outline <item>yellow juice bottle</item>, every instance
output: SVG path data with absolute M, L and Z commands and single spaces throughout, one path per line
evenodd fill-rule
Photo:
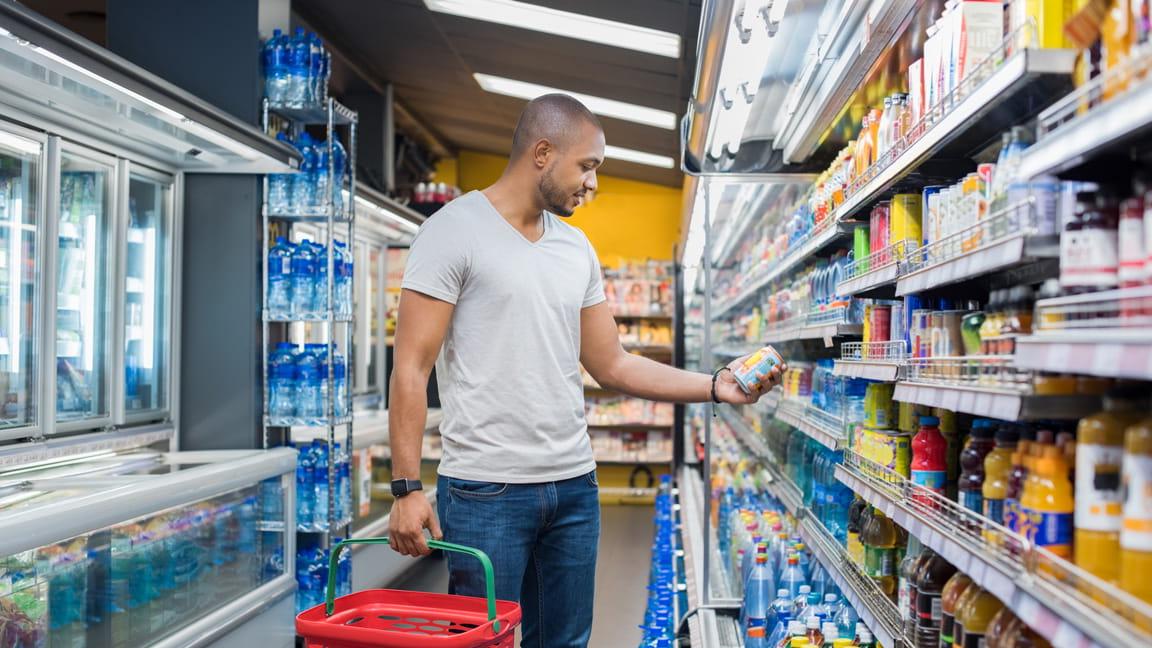
M 1104 410 L 1081 420 L 1078 426 L 1076 452 L 1075 561 L 1078 566 L 1109 582 L 1117 582 L 1119 577 L 1119 536 L 1122 523 L 1121 482 L 1121 467 L 1124 451 L 1124 431 L 1139 421 L 1146 410 L 1143 389 L 1133 385 L 1124 385 L 1110 391 L 1104 399 Z
M 961 647 L 975 647 L 985 645 L 984 639 L 992 618 L 1005 606 L 1002 602 L 989 592 L 977 587 L 970 587 L 961 597 L 956 614 L 954 634 L 954 646 Z
M 1125 436 L 1125 453 L 1123 459 L 1123 490 L 1125 496 L 1122 527 L 1120 535 L 1120 584 L 1123 589 L 1145 601 L 1152 603 L 1152 543 L 1152 418 L 1148 418 L 1127 429 Z
M 1012 467 L 1012 457 L 1016 450 L 1019 433 L 1015 427 L 1001 425 L 996 432 L 996 446 L 984 459 L 985 478 L 982 486 L 983 506 L 983 515 L 995 523 L 1004 525 L 1005 501 L 1007 491 L 1009 474 Z M 995 537 L 988 537 L 988 541 L 994 541 Z
M 1064 559 L 1072 559 L 1072 538 L 1074 505 L 1071 484 L 1068 478 L 1068 470 L 1060 449 L 1053 445 L 1042 446 L 1041 456 L 1034 461 L 1034 469 L 1028 479 L 1021 504 L 1029 521 L 1029 538 L 1037 545 Z

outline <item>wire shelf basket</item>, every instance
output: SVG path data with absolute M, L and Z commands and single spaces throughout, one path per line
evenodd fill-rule
M 1086 329 L 1131 329 L 1152 327 L 1152 286 L 1141 286 L 1037 301 L 1035 326 L 1037 333 Z
M 1023 394 L 1031 393 L 1034 372 L 1015 367 L 1013 355 L 983 355 L 981 356 L 966 356 L 919 358 L 911 358 L 907 360 L 908 379 L 914 382 L 961 387 L 985 387 L 1010 391 Z
M 1088 117 L 1097 108 L 1125 92 L 1152 82 L 1152 43 L 1135 47 L 1129 57 L 1073 91 L 1044 111 L 1039 115 L 1037 134 L 1040 141 L 1050 137 L 1063 126 L 1080 117 Z
M 864 361 L 902 363 L 908 359 L 907 341 L 903 340 L 871 342 L 845 342 L 841 344 L 841 360 L 850 361 Z

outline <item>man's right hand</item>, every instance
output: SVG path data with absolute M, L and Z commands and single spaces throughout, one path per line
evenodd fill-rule
M 423 532 L 425 528 L 429 529 L 433 538 L 439 541 L 443 536 L 437 518 L 423 491 L 414 491 L 395 500 L 389 516 L 389 534 L 390 546 L 401 554 L 414 557 L 425 556 L 431 553 Z

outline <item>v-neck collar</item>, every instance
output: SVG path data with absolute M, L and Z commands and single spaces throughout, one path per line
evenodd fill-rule
M 549 223 L 549 213 L 545 211 L 541 211 L 541 225 L 542 231 L 540 236 L 537 240 L 533 241 L 527 237 L 517 228 L 510 223 L 495 207 L 484 193 L 479 190 L 475 191 L 479 195 L 493 215 L 507 228 L 521 240 L 528 245 L 535 247 L 539 246 L 548 236 L 552 229 Z

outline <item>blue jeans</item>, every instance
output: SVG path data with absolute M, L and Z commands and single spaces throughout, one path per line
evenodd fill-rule
M 494 567 L 497 599 L 521 602 L 523 616 L 521 648 L 586 648 L 591 632 L 597 551 L 600 529 L 600 508 L 595 471 L 566 481 L 526 484 L 510 484 L 470 481 L 441 476 L 438 480 L 437 505 L 444 540 L 482 550 L 490 557 Z M 476 558 L 446 551 L 451 594 L 485 597 L 483 570 Z

